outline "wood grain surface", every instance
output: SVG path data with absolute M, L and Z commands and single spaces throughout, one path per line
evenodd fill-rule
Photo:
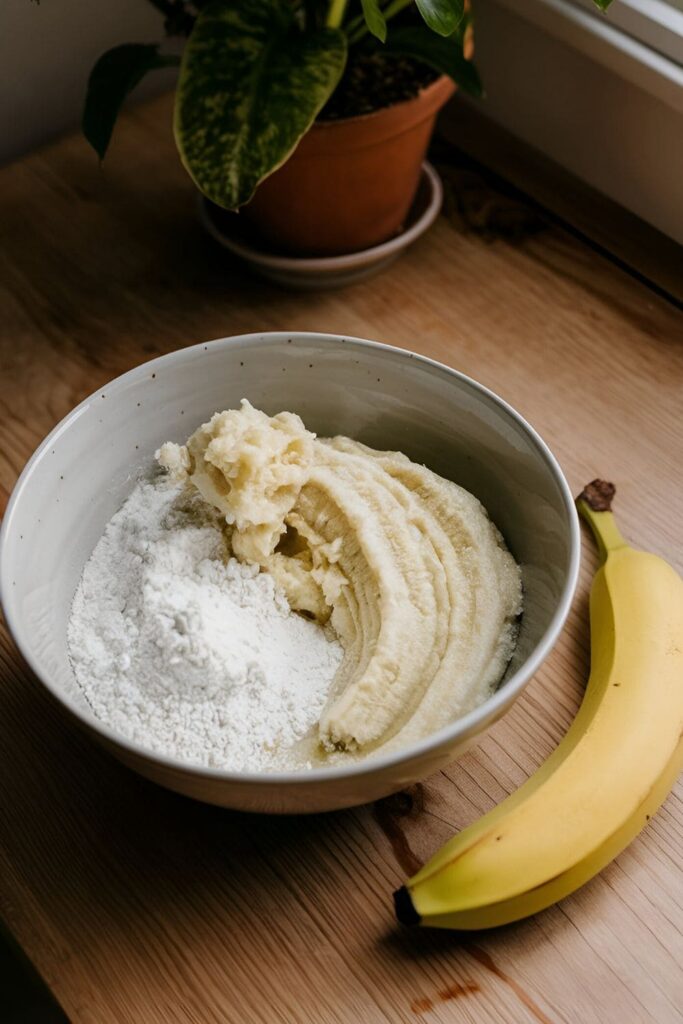
M 676 302 L 683 303 L 683 253 L 675 241 L 573 175 L 554 161 L 485 116 L 485 107 L 457 95 L 444 111 L 440 123 L 440 136 L 443 143 L 458 146 L 461 167 L 464 153 L 486 168 L 488 173 L 499 174 L 507 186 L 519 189 L 543 208 L 546 219 L 551 212 L 582 239 L 626 266 Z
M 576 711 L 588 669 L 587 594 L 596 559 L 586 536 L 579 593 L 562 640 L 512 710 L 468 755 L 407 793 L 357 810 L 296 820 L 252 817 L 193 803 L 137 778 L 73 728 L 31 675 L 5 631 L 0 641 L 1 914 L 73 1022 L 80 1024 L 415 1022 L 569 1022 L 671 1022 L 683 1020 L 683 811 L 680 787 L 629 850 L 581 892 L 527 922 L 472 937 L 400 929 L 394 924 L 390 892 L 449 836 L 514 790 L 552 751 Z M 419 350 L 472 375 L 510 401 L 536 426 L 558 456 L 575 491 L 597 474 L 617 481 L 620 525 L 634 543 L 662 554 L 682 568 L 681 414 L 683 410 L 683 328 L 680 313 L 637 281 L 518 202 L 493 192 L 471 169 L 449 168 L 450 206 L 431 232 L 382 276 L 344 291 L 308 295 L 288 294 L 249 277 L 200 232 L 194 196 L 173 151 L 166 97 L 129 113 L 118 129 L 104 170 L 76 136 L 0 172 L 0 496 L 3 506 L 28 455 L 52 426 L 88 393 L 145 359 L 202 340 L 248 331 L 309 329 L 363 336 Z

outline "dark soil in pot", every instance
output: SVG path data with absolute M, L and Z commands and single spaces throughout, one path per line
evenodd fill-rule
M 372 54 L 357 54 L 351 57 L 340 82 L 331 98 L 318 116 L 318 121 L 323 122 L 369 114 L 381 109 L 416 97 L 420 91 L 439 77 L 438 73 L 428 66 L 406 57 Z

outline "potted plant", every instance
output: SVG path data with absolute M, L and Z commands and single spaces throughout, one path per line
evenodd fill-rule
M 149 70 L 176 65 L 180 68 L 175 100 L 174 133 L 181 160 L 200 191 L 213 203 L 227 210 L 244 209 L 245 215 L 274 246 L 307 255 L 332 255 L 357 251 L 382 242 L 400 230 L 418 185 L 420 169 L 438 111 L 457 87 L 474 96 L 481 94 L 479 77 L 471 60 L 470 15 L 465 0 L 351 0 L 150 0 L 164 14 L 166 35 L 186 38 L 182 56 L 160 52 L 158 45 L 130 44 L 111 49 L 98 60 L 90 76 L 83 119 L 84 134 L 103 159 L 119 109 L 127 95 Z M 611 0 L 595 0 L 603 9 Z

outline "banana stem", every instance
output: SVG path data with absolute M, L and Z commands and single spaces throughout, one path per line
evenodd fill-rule
M 577 510 L 590 526 L 598 545 L 601 561 L 604 562 L 612 551 L 627 546 L 627 542 L 621 533 L 617 525 L 611 509 L 611 502 L 616 490 L 613 485 L 596 479 L 586 487 L 576 500 Z

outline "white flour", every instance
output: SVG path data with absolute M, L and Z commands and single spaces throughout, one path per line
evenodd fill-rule
M 341 645 L 316 625 L 291 612 L 283 595 L 277 591 L 270 576 L 229 557 L 217 519 L 202 501 L 164 479 L 140 483 L 108 525 L 85 568 L 75 596 L 68 629 L 68 645 L 74 672 L 95 714 L 115 730 L 146 748 L 198 764 L 237 770 L 267 770 L 297 766 L 291 747 L 317 724 L 331 682 L 342 657 Z

